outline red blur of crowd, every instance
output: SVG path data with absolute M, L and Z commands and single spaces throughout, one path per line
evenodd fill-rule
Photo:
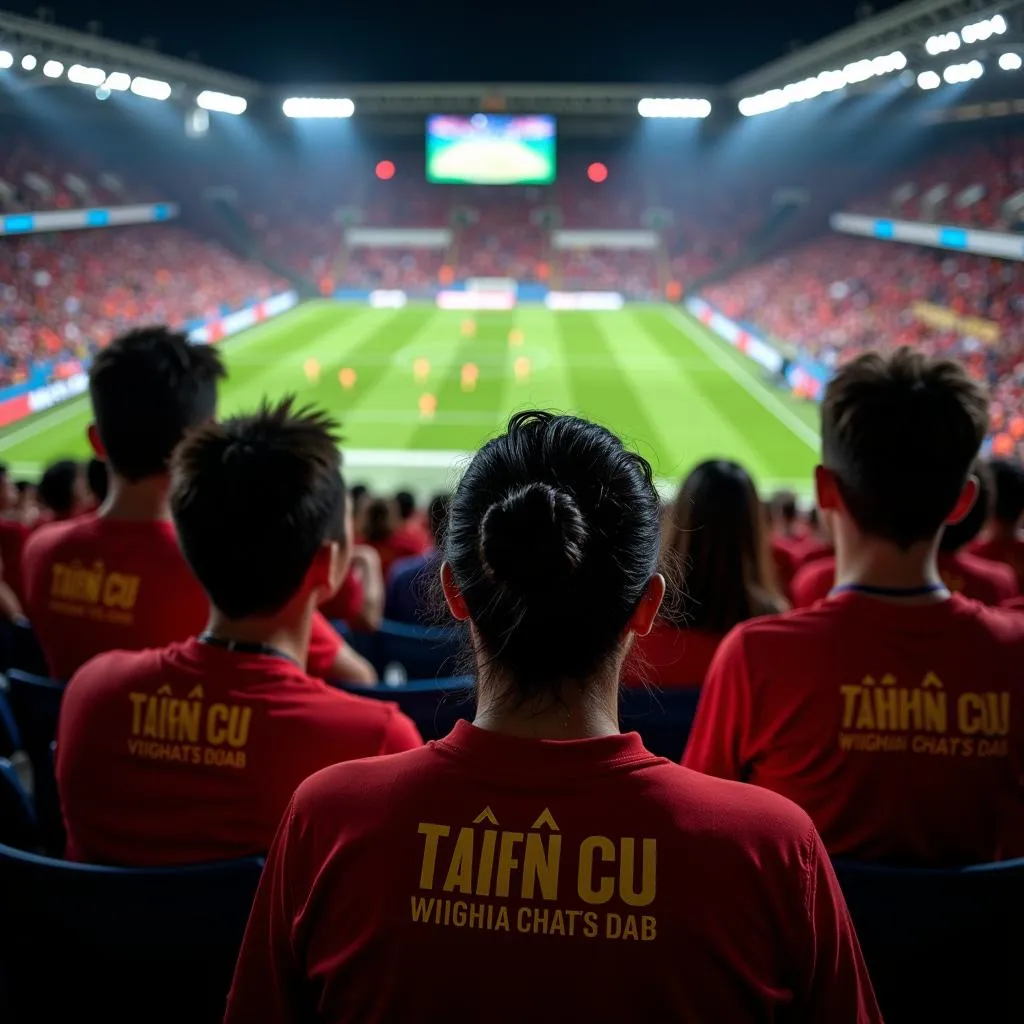
M 1006 210 L 1007 201 L 1024 192 L 1024 138 L 1019 137 L 995 138 L 987 142 L 930 157 L 889 180 L 885 186 L 870 196 L 853 203 L 850 208 L 856 212 L 889 215 L 898 218 L 997 230 L 1019 230 L 1024 220 L 1024 210 Z M 943 185 L 940 196 L 930 197 L 929 192 Z
M 24 381 L 32 363 L 80 361 L 125 330 L 140 323 L 159 322 L 180 326 L 192 320 L 213 316 L 224 306 L 236 308 L 267 297 L 288 284 L 260 265 L 244 262 L 215 242 L 207 241 L 171 224 L 21 236 L 0 239 L 0 329 L 5 339 L 0 357 L 0 387 Z
M 703 296 L 732 320 L 750 322 L 784 344 L 831 367 L 867 349 L 886 350 L 909 344 L 933 355 L 948 355 L 964 361 L 975 377 L 988 383 L 993 394 L 993 442 L 995 454 L 1008 455 L 1024 449 L 1024 263 L 944 252 L 915 246 L 832 235 L 766 261 L 704 289 Z M 942 326 L 921 318 L 913 309 L 915 303 L 926 303 L 952 311 L 959 325 Z M 981 332 L 963 318 L 979 318 L 989 323 Z M 988 341 L 978 335 L 992 332 Z

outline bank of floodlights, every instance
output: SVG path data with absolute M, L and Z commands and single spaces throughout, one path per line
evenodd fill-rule
M 888 54 L 849 63 L 841 69 L 827 70 L 806 79 L 754 96 L 741 99 L 738 104 L 739 112 L 744 116 L 756 116 L 814 98 L 825 93 L 841 90 L 849 85 L 856 84 L 906 68 L 908 59 L 900 50 Z
M 685 98 L 642 98 L 637 105 L 637 109 L 640 116 L 646 118 L 704 119 L 710 115 L 712 108 L 711 103 L 707 99 Z
M 1020 70 L 1024 61 L 1018 53 L 1012 52 L 1008 52 L 1001 55 L 998 62 L 1000 69 L 1007 71 L 1015 71 Z
M 97 88 L 103 85 L 107 78 L 107 74 L 102 68 L 84 66 L 80 64 L 74 64 L 68 69 L 67 76 L 69 81 L 75 84 Z
M 942 79 L 948 84 L 963 84 L 980 78 L 984 72 L 984 67 L 979 60 L 948 66 L 943 72 Z
M 171 85 L 164 81 L 141 76 L 136 76 L 131 80 L 130 91 L 140 97 L 160 101 L 164 101 L 170 98 L 172 91 Z
M 247 100 L 242 97 L 210 90 L 204 90 L 197 95 L 196 104 L 204 110 L 229 114 L 237 116 L 243 114 L 247 108 Z
M 354 102 L 347 98 L 293 97 L 283 100 L 282 109 L 285 116 L 296 119 L 333 119 L 348 118 L 354 115 L 355 107 Z

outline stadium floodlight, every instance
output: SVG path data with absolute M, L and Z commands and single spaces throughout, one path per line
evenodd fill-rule
M 21 60 L 21 68 L 26 71 L 31 71 L 35 69 L 38 62 L 36 57 L 31 54 L 25 54 Z
M 247 108 L 247 100 L 242 97 L 215 91 L 203 90 L 197 97 L 196 102 L 199 107 L 205 110 L 235 115 L 242 115 Z
M 64 72 L 64 65 L 60 60 L 50 59 L 43 66 L 43 74 L 47 77 L 55 79 L 60 78 Z
M 967 25 L 961 29 L 960 36 L 965 44 L 971 44 L 984 41 L 995 35 L 1004 34 L 1007 30 L 1007 23 L 1000 13 L 991 18 Z
M 640 116 L 646 118 L 687 118 L 702 119 L 709 116 L 712 108 L 710 103 L 707 99 L 685 98 L 642 98 L 637 105 L 637 109 Z
M 344 98 L 293 97 L 284 100 L 282 107 L 284 115 L 290 118 L 304 119 L 309 118 L 348 118 L 354 115 L 355 107 L 354 102 L 350 99 Z
M 977 59 L 970 62 L 948 66 L 943 73 L 943 80 L 948 84 L 962 84 L 980 78 L 984 72 L 984 66 Z
M 105 72 L 102 68 L 84 66 L 76 63 L 68 69 L 67 78 L 73 83 L 97 88 L 102 86 L 107 77 Z
M 6 69 L 12 67 L 14 63 L 14 56 L 8 51 L 4 50 L 0 50 L 0 69 Z
M 830 92 L 843 89 L 846 85 L 846 78 L 841 70 L 836 69 L 821 72 L 817 77 L 822 92 Z
M 1014 71 L 1019 70 L 1024 62 L 1019 54 L 1012 52 L 1008 52 L 1001 55 L 998 62 L 1001 69 L 1005 71 Z
M 875 75 L 871 60 L 863 59 L 858 61 L 847 64 L 843 69 L 844 78 L 847 84 L 856 84 L 867 80 Z
M 961 37 L 957 32 L 951 31 L 944 33 L 932 36 L 926 41 L 925 48 L 927 53 L 934 56 L 946 52 L 958 49 L 961 44 Z
M 132 79 L 130 89 L 136 95 L 144 98 L 162 101 L 167 100 L 171 95 L 172 89 L 169 83 L 163 81 L 140 76 Z
M 103 86 L 112 92 L 123 92 L 128 90 L 131 85 L 131 76 L 124 72 L 112 72 L 107 78 Z
M 941 84 L 941 79 L 937 72 L 929 70 L 919 74 L 917 77 L 917 86 L 923 90 L 930 90 L 938 88 Z

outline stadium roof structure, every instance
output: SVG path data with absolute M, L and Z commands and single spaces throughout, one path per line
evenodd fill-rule
M 703 84 L 647 85 L 511 83 L 351 84 L 340 82 L 277 87 L 140 47 L 0 11 L 0 68 L 23 62 L 26 87 L 59 85 L 67 78 L 80 85 L 97 86 L 97 95 L 115 78 L 141 96 L 155 85 L 161 94 L 149 96 L 231 113 L 278 114 L 286 97 L 334 97 L 353 102 L 357 118 L 367 116 L 388 131 L 422 130 L 422 115 L 441 112 L 546 112 L 564 117 L 569 133 L 613 134 L 645 112 L 641 100 L 658 107 L 651 116 L 681 116 L 665 112 L 667 100 L 677 104 L 709 101 L 718 119 L 743 114 L 762 113 L 850 85 L 852 92 L 871 90 L 905 69 L 904 82 L 913 85 L 913 74 L 1010 50 L 1024 55 L 1024 0 L 909 0 L 895 8 L 870 17 L 719 87 Z M 213 93 L 215 103 L 236 103 L 238 109 L 206 105 L 203 95 Z

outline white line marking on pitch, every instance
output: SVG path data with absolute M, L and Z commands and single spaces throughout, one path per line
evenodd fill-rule
M 820 435 L 784 404 L 764 385 L 738 366 L 719 346 L 722 342 L 704 333 L 708 329 L 696 319 L 683 314 L 675 308 L 668 309 L 681 328 L 686 327 L 686 336 L 691 339 L 720 367 L 724 370 L 745 390 L 767 410 L 772 413 L 798 437 L 817 452 L 820 444 Z
M 43 431 L 48 430 L 82 412 L 83 408 L 88 406 L 88 396 L 79 396 L 55 407 L 48 412 L 39 413 L 39 417 L 0 438 L 0 451 L 4 450 Z

